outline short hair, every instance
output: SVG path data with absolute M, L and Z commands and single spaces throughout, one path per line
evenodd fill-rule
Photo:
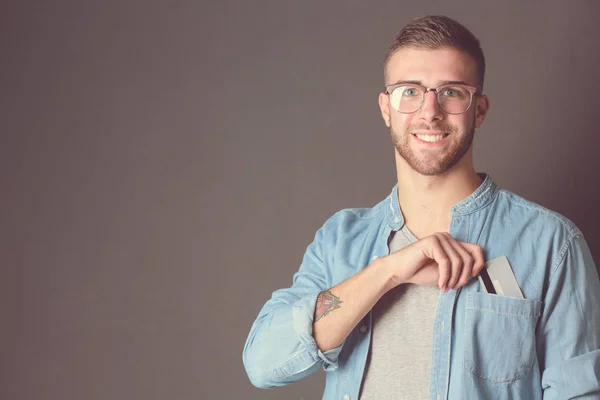
M 465 52 L 475 60 L 477 68 L 478 80 L 478 89 L 483 91 L 483 85 L 485 73 L 485 58 L 478 39 L 464 26 L 458 22 L 446 16 L 423 16 L 425 17 L 416 18 L 409 22 L 397 35 L 389 47 L 384 60 L 384 74 L 387 80 L 387 65 L 389 60 L 397 50 L 405 47 L 418 49 L 421 48 L 429 49 L 452 48 Z

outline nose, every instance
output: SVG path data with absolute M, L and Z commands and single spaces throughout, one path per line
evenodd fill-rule
M 420 120 L 421 119 L 429 122 L 443 119 L 444 114 L 438 103 L 437 94 L 434 90 L 429 90 L 425 93 L 422 106 L 418 111 Z

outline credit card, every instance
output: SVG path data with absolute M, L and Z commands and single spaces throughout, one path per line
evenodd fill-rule
M 519 298 L 524 299 L 523 295 L 508 260 L 504 255 L 495 259 L 489 261 L 484 264 L 484 268 L 481 272 L 478 278 L 484 291 L 487 293 L 510 297 Z

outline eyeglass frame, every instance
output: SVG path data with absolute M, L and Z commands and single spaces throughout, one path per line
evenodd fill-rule
M 445 83 L 435 88 L 428 88 L 425 86 L 415 82 L 402 82 L 384 86 L 384 94 L 391 95 L 396 88 L 404 86 L 416 86 L 424 89 L 421 103 L 415 111 L 411 112 L 404 112 L 394 109 L 396 111 L 403 114 L 412 114 L 418 112 L 422 107 L 425 101 L 425 98 L 428 92 L 433 91 L 436 95 L 436 101 L 441 110 L 446 113 L 452 115 L 459 115 L 468 111 L 472 104 L 473 97 L 484 96 L 476 87 L 462 83 Z M 468 107 L 463 112 L 457 113 L 451 113 L 446 111 L 442 106 L 439 99 L 440 88 L 446 87 L 450 87 L 453 86 L 460 86 L 465 88 L 470 94 L 470 99 Z

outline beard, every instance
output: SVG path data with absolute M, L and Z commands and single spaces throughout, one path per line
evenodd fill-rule
M 422 175 L 429 176 L 436 176 L 445 174 L 458 163 L 471 147 L 474 137 L 475 130 L 473 121 L 464 133 L 460 135 L 457 127 L 453 125 L 445 124 L 430 126 L 419 124 L 408 126 L 400 136 L 391 126 L 390 132 L 394 145 L 399 156 L 402 157 L 413 170 Z M 412 138 L 411 132 L 417 130 L 431 130 L 449 132 L 452 140 L 442 151 L 419 151 L 418 153 L 411 147 L 410 142 Z

